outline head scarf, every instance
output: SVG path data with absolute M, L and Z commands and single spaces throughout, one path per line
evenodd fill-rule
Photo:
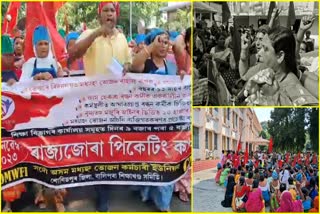
M 120 15 L 120 6 L 119 2 L 115 2 L 107 1 L 108 2 L 103 2 L 99 3 L 98 8 L 98 14 L 100 15 L 102 11 L 102 8 L 106 5 L 110 3 L 113 4 L 114 8 L 115 7 L 117 17 L 121 16 Z
M 273 179 L 276 180 L 279 178 L 279 177 L 276 171 L 273 171 L 272 176 Z
M 178 35 L 180 34 L 176 31 L 170 31 L 169 33 L 170 41 L 175 41 L 176 37 L 180 36 Z
M 221 169 L 222 168 L 221 163 L 218 163 L 217 166 L 218 169 Z
M 300 182 L 302 181 L 302 174 L 300 173 L 298 173 L 296 177 L 296 180 Z
M 138 45 L 143 42 L 145 41 L 146 35 L 144 34 L 138 34 L 137 36 L 136 34 L 135 40 L 137 45 Z
M 280 203 L 280 207 L 278 208 L 276 212 L 303 212 L 303 209 L 301 200 L 299 200 L 293 201 L 292 198 L 291 193 L 288 191 L 284 191 L 281 195 Z
M 71 39 L 72 40 L 77 40 L 79 37 L 80 36 L 78 32 L 70 32 L 66 37 L 66 45 L 67 47 Z
M 14 52 L 13 43 L 11 39 L 8 35 L 2 35 L 1 40 L 2 43 L 0 44 L 2 44 L 1 47 L 2 54 L 13 54 Z
M 159 28 L 155 28 L 157 29 L 154 29 L 146 35 L 145 42 L 146 45 L 150 45 L 158 35 L 161 35 L 166 33 L 165 31 Z
M 39 27 L 36 27 L 33 33 L 33 46 L 34 46 L 40 41 L 48 41 L 50 44 L 50 38 L 47 28 L 41 25 L 37 26 Z

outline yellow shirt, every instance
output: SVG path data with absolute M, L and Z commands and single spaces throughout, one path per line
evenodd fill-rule
M 87 50 L 83 58 L 85 72 L 86 76 L 92 76 L 98 74 L 108 74 L 110 71 L 107 70 L 107 65 L 111 64 L 111 59 L 114 58 L 123 65 L 124 63 L 131 62 L 131 58 L 129 49 L 126 38 L 125 38 L 124 34 L 117 32 L 116 34 L 110 37 L 105 37 L 101 36 L 96 38 L 92 44 Z M 78 40 L 79 41 L 83 39 L 88 37 L 91 33 L 95 31 L 95 29 L 90 29 L 83 32 L 80 36 Z

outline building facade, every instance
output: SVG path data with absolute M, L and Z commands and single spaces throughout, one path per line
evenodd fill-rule
M 248 146 L 249 151 L 257 151 L 259 145 L 268 145 L 269 140 L 265 140 L 259 137 L 259 135 L 262 130 L 260 123 L 253 109 L 249 108 L 199 108 L 193 110 L 193 160 L 204 160 L 210 158 L 210 154 L 215 158 L 219 158 L 222 150 L 236 150 L 241 135 L 241 149 L 244 153 L 246 146 Z

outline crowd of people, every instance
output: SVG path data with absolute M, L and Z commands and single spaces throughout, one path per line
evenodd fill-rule
M 120 14 L 120 4 L 117 2 L 103 2 L 99 4 L 97 18 L 101 26 L 95 29 L 88 29 L 83 32 L 70 32 L 64 37 L 66 44 L 66 63 L 64 65 L 58 62 L 52 52 L 52 40 L 46 26 L 40 25 L 35 28 L 32 41 L 25 41 L 23 35 L 17 34 L 15 38 L 12 38 L 8 35 L 2 35 L 2 83 L 7 84 L 11 86 L 18 82 L 34 80 L 50 80 L 54 78 L 68 78 L 75 75 L 79 71 L 84 70 L 83 75 L 88 76 L 93 76 L 97 74 L 109 74 L 108 66 L 114 58 L 122 65 L 124 74 L 128 72 L 137 73 L 167 75 L 180 75 L 182 79 L 184 75 L 191 73 L 191 59 L 190 54 L 191 40 L 191 27 L 180 33 L 176 32 L 169 32 L 160 28 L 154 29 L 150 29 L 147 34 L 138 34 L 132 41 L 127 41 L 126 36 L 122 32 L 121 28 L 117 28 L 117 19 Z M 152 200 L 160 211 L 169 211 L 173 192 L 179 192 L 179 198 L 183 201 L 189 201 L 190 193 L 190 170 L 186 176 L 175 184 L 164 186 L 146 186 L 133 188 L 140 192 L 143 201 Z M 46 208 L 49 202 L 53 201 L 56 207 L 57 211 L 65 211 L 64 202 L 68 190 L 64 189 L 51 189 L 39 184 L 34 184 L 33 187 L 35 191 L 35 204 L 42 208 Z M 20 184 L 2 191 L 4 203 L 3 212 L 12 210 L 11 205 L 13 201 L 18 200 L 25 191 L 29 191 L 24 184 Z M 101 185 L 96 187 L 97 193 L 97 211 L 109 211 L 107 200 L 108 192 L 108 185 Z M 27 42 L 32 42 L 35 56 L 27 60 L 24 59 L 24 44 Z M 48 199 L 48 195 L 54 195 L 53 200 Z
M 219 27 L 215 21 L 210 28 L 204 19 L 198 19 L 194 33 L 194 51 L 193 57 L 195 70 L 193 78 L 196 83 L 199 79 L 208 78 L 208 94 L 204 95 L 196 105 L 210 105 L 214 106 L 221 105 L 225 106 L 232 105 L 270 105 L 268 106 L 318 105 L 318 52 L 315 48 L 315 41 L 310 37 L 311 33 L 310 29 L 314 23 L 316 17 L 312 16 L 304 16 L 301 20 L 299 29 L 296 34 L 295 30 L 280 26 L 279 15 L 281 11 L 275 8 L 268 24 L 262 25 L 257 29 L 254 25 L 246 26 L 237 24 L 236 17 L 232 27 L 222 23 Z
M 318 189 L 319 184 L 318 155 L 314 152 L 312 155 L 310 151 L 303 153 L 278 153 L 274 152 L 269 154 L 261 151 L 252 152 L 249 154 L 238 153 L 234 151 L 222 151 L 220 161 L 217 166 L 217 172 L 215 178 L 215 182 L 219 185 L 225 187 L 225 193 L 224 200 L 220 203 L 224 207 L 231 207 L 234 212 L 265 212 L 267 207 L 269 207 L 270 212 L 319 212 Z

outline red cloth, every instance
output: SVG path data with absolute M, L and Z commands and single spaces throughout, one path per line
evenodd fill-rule
M 305 163 L 306 166 L 310 165 L 310 154 L 307 154 L 306 158 Z
M 65 51 L 66 53 L 65 46 L 65 42 L 53 25 L 47 16 L 43 8 L 40 3 L 41 2 L 27 2 L 26 5 L 26 29 L 25 48 L 24 53 L 25 61 L 26 61 L 30 58 L 35 56 L 33 49 L 32 39 L 34 30 L 37 26 L 42 25 L 46 26 L 50 34 L 50 36 L 52 43 L 52 51 L 57 60 L 61 63 L 64 68 L 66 66 L 63 66 L 63 65 L 65 61 Z
M 269 143 L 268 153 L 272 153 L 273 145 L 273 139 L 271 136 Z
M 312 158 L 312 164 L 316 164 L 317 162 L 317 156 L 314 152 L 314 154 Z
M 49 20 L 50 20 L 54 27 L 55 29 L 56 27 L 56 14 L 59 9 L 63 6 L 64 2 L 43 2 L 43 6 L 44 10 L 45 11 L 47 15 Z
M 246 146 L 246 148 L 244 158 L 244 164 L 247 164 L 248 163 L 249 155 L 248 150 L 248 146 Z
M 234 154 L 233 159 L 233 164 L 235 168 L 238 168 L 239 164 L 239 156 L 236 154 Z
M 237 155 L 241 149 L 241 134 L 238 141 L 237 151 Z
M 289 153 L 287 151 L 286 156 L 286 163 L 290 162 L 289 161 Z
M 16 25 L 17 25 L 18 17 L 18 10 L 20 9 L 21 3 L 22 2 L 11 2 L 8 7 L 7 12 L 4 17 L 2 29 L 2 34 L 8 34 L 11 36 L 9 37 L 14 37 L 14 33 L 13 31 Z M 7 15 L 10 15 L 11 17 L 11 21 L 9 22 L 6 18 Z
M 278 160 L 278 164 L 279 168 L 282 168 L 283 163 L 282 160 Z
M 110 3 L 113 4 L 116 10 L 116 14 L 118 18 L 120 15 L 120 6 L 119 2 L 112 2 L 108 1 L 110 2 L 101 2 L 98 7 L 98 14 L 101 14 L 102 10 L 102 8 L 106 5 Z
M 297 161 L 300 166 L 302 163 L 300 151 L 298 154 Z

